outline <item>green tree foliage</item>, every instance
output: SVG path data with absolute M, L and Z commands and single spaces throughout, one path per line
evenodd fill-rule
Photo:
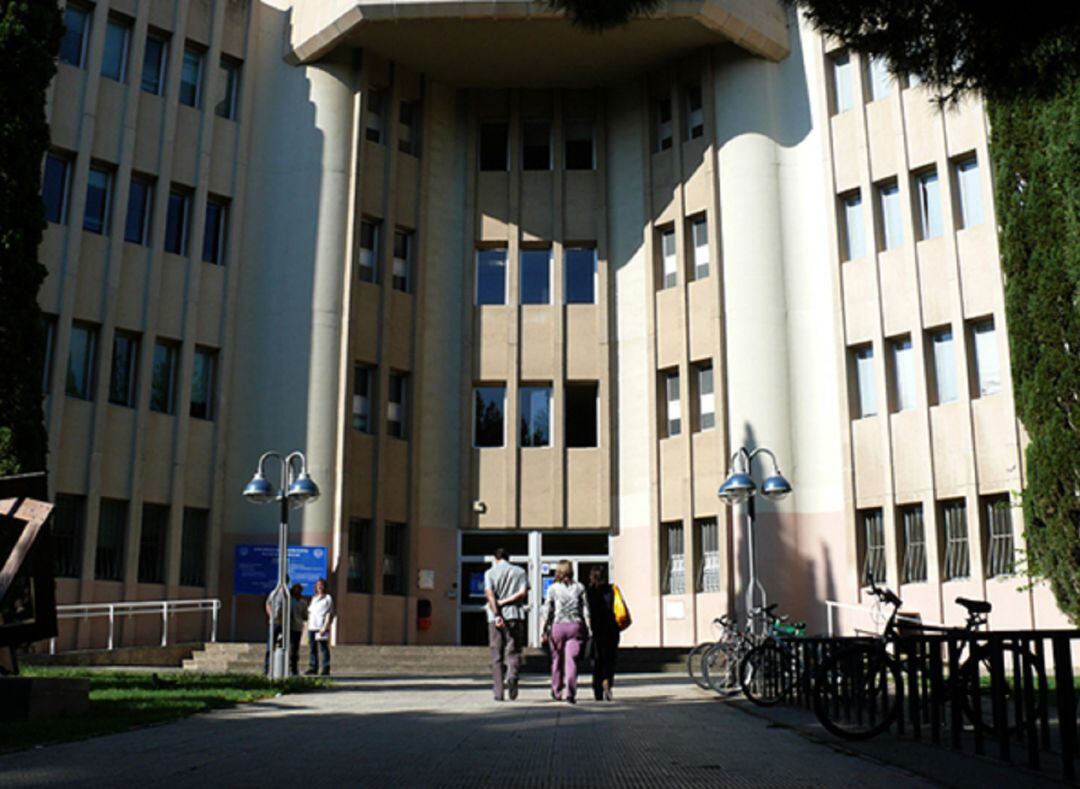
M 8 472 L 18 469 L 29 471 L 45 468 L 47 440 L 43 422 L 41 385 L 44 350 L 44 331 L 36 296 L 47 272 L 37 258 L 45 222 L 41 197 L 41 164 L 50 139 L 45 114 L 45 93 L 56 70 L 54 61 L 63 27 L 57 4 L 43 0 L 0 0 L 0 201 L 0 430 L 6 433 L 0 441 L 0 468 Z
M 1027 450 L 1027 482 L 1024 499 L 1029 572 L 1049 580 L 1060 607 L 1075 622 L 1080 622 L 1080 79 L 1073 79 L 1052 98 L 1017 97 L 989 103 L 1001 252 L 1006 284 L 1006 306 L 1017 412 L 1031 440 Z
M 558 11 L 565 12 L 573 24 L 597 33 L 626 24 L 635 15 L 652 13 L 662 5 L 662 0 L 546 0 L 548 6 Z

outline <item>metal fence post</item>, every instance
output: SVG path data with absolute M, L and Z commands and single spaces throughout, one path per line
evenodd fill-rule
M 214 600 L 212 607 L 212 620 L 211 643 L 216 643 L 216 638 L 218 626 L 219 613 L 220 605 L 220 601 Z
M 161 646 L 164 647 L 168 645 L 168 601 L 163 601 L 162 608 L 162 633 Z
M 108 607 L 108 650 L 113 650 L 114 646 L 114 635 L 115 611 L 114 607 L 111 603 Z

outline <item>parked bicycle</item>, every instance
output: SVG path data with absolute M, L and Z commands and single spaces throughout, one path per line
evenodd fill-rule
M 723 697 L 729 697 L 741 691 L 753 702 L 766 705 L 776 703 L 791 689 L 795 674 L 794 654 L 783 642 L 783 637 L 804 633 L 805 626 L 801 623 L 794 625 L 788 624 L 787 617 L 775 615 L 776 603 L 769 606 L 754 608 L 745 628 L 740 628 L 733 618 L 725 616 L 713 621 L 720 629 L 720 637 L 710 645 L 699 645 L 689 656 L 692 673 L 696 654 L 700 662 L 700 680 L 691 673 L 701 687 L 710 688 Z
M 902 651 L 903 640 L 896 623 L 902 600 L 891 590 L 879 587 L 868 578 L 870 595 L 891 609 L 880 637 L 861 640 L 826 657 L 815 672 L 812 693 L 814 711 L 824 728 L 839 737 L 854 740 L 870 739 L 889 728 L 898 716 L 904 692 L 903 677 L 908 669 L 908 661 L 920 659 Z M 952 661 L 958 667 L 954 674 L 924 688 L 924 702 L 940 706 L 950 699 L 960 698 L 965 717 L 985 734 L 996 737 L 998 730 L 992 718 L 984 714 L 983 703 L 992 694 L 982 688 L 983 677 L 994 678 L 995 647 L 965 637 L 959 647 L 968 651 Z M 1015 678 L 1034 671 L 1036 688 L 1046 683 L 1041 665 L 1024 646 L 1006 643 L 997 646 L 1006 653 L 999 658 L 1014 669 L 1014 682 L 1003 679 L 1006 711 L 1005 724 L 1011 734 L 1025 726 L 1024 705 L 1017 696 L 1022 691 Z M 921 632 L 968 636 L 985 628 L 991 603 L 957 597 L 956 602 L 968 611 L 964 628 L 949 628 L 915 624 Z M 1042 715 L 1041 700 L 1035 699 L 1034 716 Z

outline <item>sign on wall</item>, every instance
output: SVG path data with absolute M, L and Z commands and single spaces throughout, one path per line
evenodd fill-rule
M 278 578 L 278 545 L 236 545 L 234 557 L 234 594 L 246 594 L 267 595 L 275 588 Z M 289 546 L 288 551 L 288 573 L 291 583 L 301 583 L 304 595 L 314 595 L 314 584 L 320 578 L 325 578 L 327 573 L 327 549 L 322 546 Z

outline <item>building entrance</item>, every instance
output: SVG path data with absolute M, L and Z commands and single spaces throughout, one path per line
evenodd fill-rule
M 572 563 L 575 579 L 587 583 L 592 567 L 601 566 L 607 569 L 610 563 L 609 533 L 605 531 L 560 531 L 461 532 L 459 536 L 459 610 L 458 643 L 464 645 L 486 645 L 488 640 L 483 583 L 484 574 L 494 560 L 494 551 L 501 546 L 510 554 L 510 561 L 524 568 L 528 575 L 530 589 L 527 607 L 529 646 L 538 646 L 540 641 L 540 612 L 546 590 L 553 580 L 557 563 L 564 559 Z

